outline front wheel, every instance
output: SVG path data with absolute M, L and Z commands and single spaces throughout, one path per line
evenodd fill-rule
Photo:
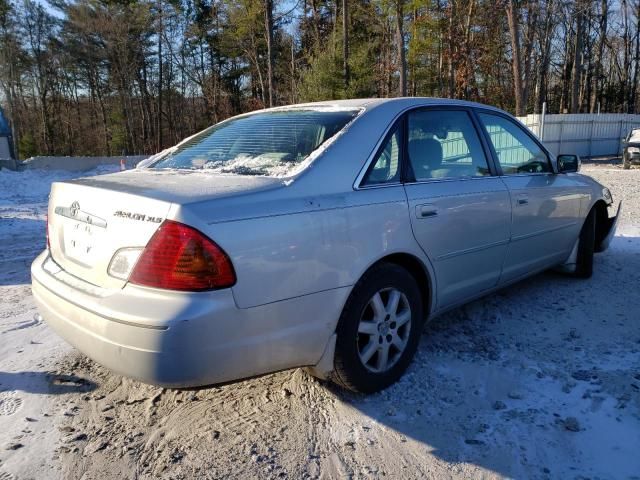
M 344 308 L 338 325 L 333 379 L 340 385 L 356 392 L 371 393 L 385 388 L 399 379 L 410 363 L 415 353 L 421 333 L 423 321 L 423 305 L 420 291 L 413 276 L 406 270 L 398 265 L 384 263 L 375 266 L 366 273 L 354 288 Z
M 631 162 L 629 156 L 625 154 L 623 154 L 623 169 L 630 169 L 631 165 Z

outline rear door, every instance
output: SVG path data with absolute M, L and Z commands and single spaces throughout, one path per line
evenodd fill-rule
M 511 195 L 513 215 L 510 244 L 503 270 L 502 281 L 510 281 L 561 262 L 568 256 L 574 244 L 581 226 L 580 217 L 580 202 L 583 195 L 581 184 L 568 175 L 559 175 L 554 173 L 548 154 L 528 131 L 506 115 L 491 111 L 478 110 L 478 114 L 496 159 L 502 180 L 507 186 Z
M 494 175 L 487 148 L 478 130 L 478 126 L 469 110 L 462 108 L 444 109 L 440 107 L 419 109 L 409 112 L 406 119 L 406 143 L 408 179 L 404 182 L 414 236 L 432 262 L 436 274 L 437 290 L 437 307 L 442 308 L 461 302 L 496 285 L 499 279 L 510 235 L 511 208 L 508 191 L 504 183 Z

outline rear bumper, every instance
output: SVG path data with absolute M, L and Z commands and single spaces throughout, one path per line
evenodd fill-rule
M 32 289 L 37 306 L 45 321 L 66 341 L 99 363 L 120 374 L 153 384 L 171 387 L 185 387 L 206 385 L 230 381 L 288 368 L 311 365 L 318 363 L 333 332 L 343 303 L 348 293 L 347 289 L 332 290 L 249 309 L 237 309 L 231 290 L 200 293 L 175 293 L 130 286 L 106 296 L 92 296 L 59 280 L 42 267 L 48 256 L 45 251 L 32 264 Z

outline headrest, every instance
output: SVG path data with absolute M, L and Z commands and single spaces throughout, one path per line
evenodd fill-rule
M 409 141 L 408 147 L 410 160 L 416 174 L 419 178 L 421 176 L 418 172 L 419 170 L 424 169 L 432 170 L 440 167 L 443 159 L 443 154 L 442 145 L 436 140 L 432 138 L 423 138 L 419 139 L 413 139 Z

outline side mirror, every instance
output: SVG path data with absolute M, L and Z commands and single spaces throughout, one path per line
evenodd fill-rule
M 569 173 L 578 172 L 581 165 L 581 161 L 579 155 L 573 155 L 566 154 L 562 155 L 558 155 L 557 160 L 558 173 Z

